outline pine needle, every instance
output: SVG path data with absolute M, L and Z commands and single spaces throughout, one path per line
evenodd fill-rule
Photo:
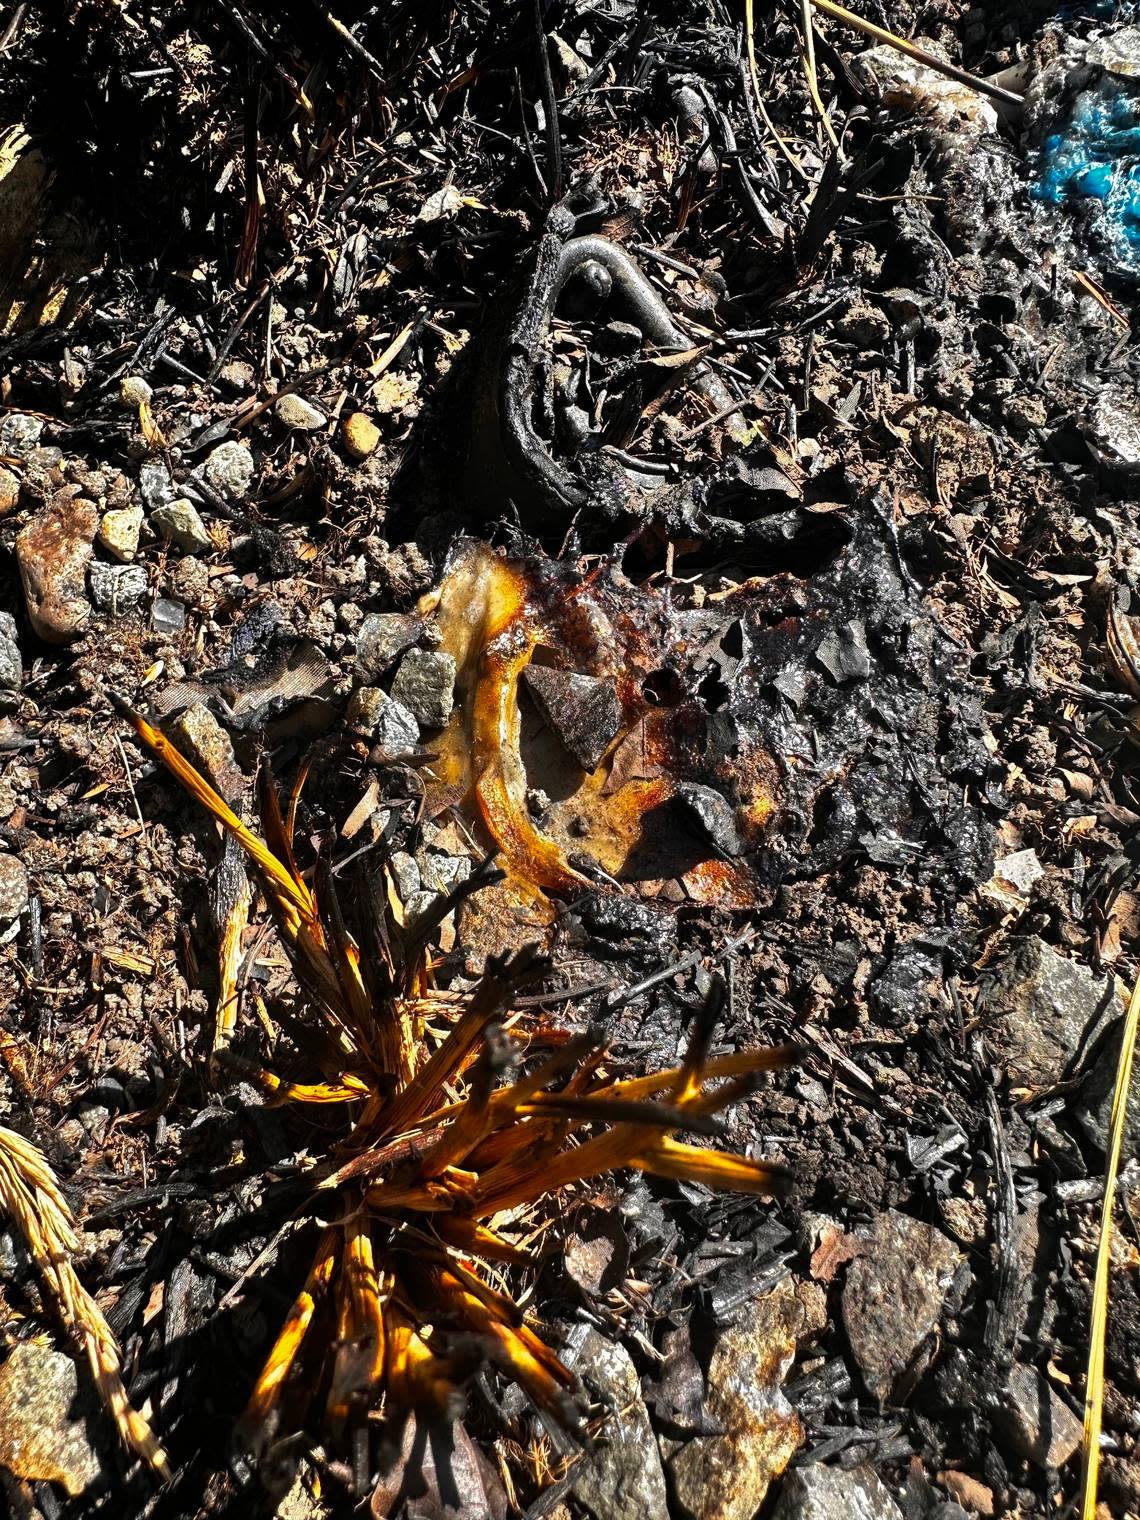
M 1109 1141 L 1091 1314 L 1090 1343 L 1085 1395 L 1080 1510 L 1081 1520 L 1095 1520 L 1104 1384 L 1104 1354 L 1114 1197 L 1120 1161 L 1135 1047 L 1140 1019 L 1140 980 L 1138 976 L 1126 1012 L 1111 1111 Z
M 838 149 L 839 143 L 819 90 L 815 56 L 814 31 L 811 8 L 811 0 L 801 0 L 801 19 L 802 25 L 801 48 L 801 60 L 810 97 L 833 148 Z
M 760 87 L 754 36 L 754 0 L 745 0 L 745 36 L 749 73 L 758 110 L 768 130 L 779 150 L 795 173 L 806 181 L 808 176 L 783 137 L 779 133 L 771 119 Z

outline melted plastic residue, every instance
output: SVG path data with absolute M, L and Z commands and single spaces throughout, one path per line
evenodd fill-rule
M 1036 198 L 1056 205 L 1078 199 L 1099 202 L 1102 234 L 1113 258 L 1121 268 L 1140 274 L 1140 95 L 1124 81 L 1107 76 L 1095 87 L 1076 96 L 1068 121 L 1044 139 L 1040 155 Z

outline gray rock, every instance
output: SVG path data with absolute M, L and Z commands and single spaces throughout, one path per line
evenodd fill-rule
M 18 641 L 16 620 L 10 613 L 0 611 L 0 691 L 18 691 L 21 685 L 23 672 L 22 657 Z
M 280 397 L 275 403 L 274 410 L 277 417 L 284 425 L 292 429 L 307 431 L 315 431 L 327 425 L 327 417 L 323 412 L 306 399 L 294 393 L 289 393 Z
M 447 185 L 427 197 L 418 211 L 416 221 L 423 223 L 428 223 L 443 219 L 451 220 L 463 208 L 463 197 L 455 185 Z
M 175 599 L 166 597 L 157 597 L 152 608 L 152 625 L 157 633 L 176 634 L 184 631 L 186 620 L 186 608 L 184 603 Z
M 13 413 L 0 420 L 0 453 L 21 458 L 30 453 L 37 445 L 43 430 L 44 422 L 40 418 L 25 414 Z
M 1085 439 L 1092 453 L 1104 463 L 1131 474 L 1140 472 L 1140 410 L 1134 390 L 1128 386 L 1107 384 L 1099 387 L 1086 412 L 1083 428 Z
M 373 613 L 364 617 L 357 634 L 357 680 L 364 685 L 376 684 L 399 654 L 416 642 L 421 635 L 423 626 L 421 620 L 409 614 L 393 613 Z
M 165 464 L 158 460 L 147 460 L 139 468 L 139 488 L 144 504 L 149 512 L 161 507 L 173 499 L 175 492 L 173 480 Z
M 849 1265 L 842 1300 L 842 1316 L 849 1343 L 869 1391 L 883 1401 L 922 1373 L 921 1356 L 938 1325 L 947 1289 L 963 1256 L 956 1247 L 932 1226 L 890 1209 L 877 1217 L 869 1231 L 859 1233 L 865 1250 Z
M 611 1410 L 598 1447 L 581 1460 L 571 1492 L 600 1520 L 668 1520 L 667 1494 L 660 1457 L 641 1392 L 639 1376 L 627 1352 L 592 1329 L 587 1334 L 576 1357 L 576 1369 L 588 1379 Z
M 724 855 L 735 856 L 740 853 L 742 846 L 736 827 L 733 809 L 725 797 L 713 788 L 695 782 L 681 782 L 676 786 L 675 797 L 686 822 L 697 836 L 711 844 Z
M 438 900 L 438 894 L 433 892 L 420 890 L 413 893 L 405 903 L 405 909 L 406 919 L 409 925 L 413 925 L 419 921 L 427 911 L 434 907 Z
M 198 553 L 211 550 L 214 546 L 209 534 L 196 508 L 189 500 L 182 498 L 159 508 L 151 514 L 150 521 L 155 530 L 169 543 L 186 553 Z
M 544 719 L 568 751 L 586 771 L 594 771 L 620 729 L 621 712 L 614 681 L 542 666 L 528 665 L 524 672 L 524 682 Z
M 1041 1467 L 1056 1468 L 1062 1466 L 1076 1451 L 1082 1439 L 1082 1423 L 1054 1390 L 1047 1378 L 1033 1367 L 1017 1364 L 1012 1368 L 1007 1382 L 1006 1397 L 997 1402 L 992 1415 L 993 1421 L 1015 1453 Z
M 121 564 L 112 565 L 102 562 L 92 562 L 89 573 L 89 583 L 91 599 L 96 607 L 115 616 L 136 609 L 142 604 L 147 592 L 147 577 L 145 569 L 141 566 Z
M 1111 1112 L 1118 1067 L 1122 1027 L 1118 1026 L 1103 1042 L 1075 1104 L 1076 1118 L 1093 1143 L 1102 1154 L 1108 1149 Z M 1122 1165 L 1140 1156 L 1140 1063 L 1135 1063 L 1122 1139 Z
M 453 887 L 470 876 L 472 862 L 467 858 L 426 850 L 417 851 L 416 860 L 423 885 L 428 890 L 443 894 L 450 892 Z
M 816 1464 L 794 1470 L 785 1480 L 771 1520 L 902 1520 L 902 1512 L 885 1486 L 872 1469 L 866 1465 L 847 1469 Z
M 226 800 L 232 802 L 241 795 L 244 777 L 236 759 L 231 738 L 215 717 L 203 703 L 195 702 L 179 714 L 169 726 L 169 735 L 180 751 L 203 773 Z
M 22 913 L 29 899 L 29 881 L 26 869 L 14 854 L 0 854 L 0 923 L 10 923 Z
M 229 440 L 218 445 L 209 455 L 204 466 L 205 477 L 210 486 L 227 500 L 234 501 L 244 498 L 248 492 L 254 476 L 255 467 L 252 455 L 247 446 L 235 440 Z
M 219 373 L 219 380 L 225 385 L 238 392 L 244 392 L 252 389 L 256 380 L 255 372 L 252 366 L 244 361 L 232 360 L 223 365 Z
M 416 860 L 405 851 L 395 851 L 390 858 L 389 863 L 401 901 L 407 904 L 422 888 L 422 881 Z
M 0 517 L 6 516 L 18 506 L 20 497 L 20 481 L 12 471 L 0 466 Z
M 91 1446 L 91 1435 L 101 1429 L 95 1402 L 86 1386 L 81 1390 L 76 1362 L 71 1357 L 33 1342 L 15 1345 L 0 1370 L 0 1406 L 5 1412 L 0 1424 L 0 1464 L 20 1478 L 61 1483 L 71 1497 L 79 1495 L 99 1477 L 102 1467 L 100 1453 Z
M 453 710 L 456 663 L 454 657 L 445 653 L 410 649 L 403 657 L 392 685 L 392 696 L 409 710 L 424 727 L 439 728 L 447 723 Z
M 871 669 L 871 661 L 867 645 L 865 625 L 858 619 L 853 619 L 827 632 L 815 651 L 815 659 L 827 672 L 835 683 L 840 685 L 867 677 Z
M 419 742 L 419 728 L 414 715 L 401 703 L 377 687 L 362 687 L 353 693 L 348 706 L 347 718 L 350 725 L 374 740 L 387 755 L 393 756 L 404 754 L 416 748 Z
M 987 991 L 984 1014 L 991 1039 L 1001 1055 L 1010 1083 L 1020 1087 L 1049 1087 L 1060 1081 L 1073 1059 L 1101 1020 L 1117 1011 L 1118 1002 L 1112 977 L 1097 977 L 1083 965 L 1061 956 L 1037 936 L 1027 939 L 1003 959 Z
M 1132 79 L 1140 78 L 1140 26 L 1115 28 L 1111 33 L 1092 39 L 1085 52 L 1085 63 L 1097 66 L 1118 77 Z

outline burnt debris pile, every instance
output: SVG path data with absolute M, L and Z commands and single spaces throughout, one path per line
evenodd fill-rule
M 1140 103 L 1137 29 L 1100 6 L 632 4 L 252 6 L 9 6 L 0 24 L 0 966 L 0 1489 L 12 1514 L 74 1520 L 264 1513 L 313 1520 L 368 1511 L 379 1520 L 721 1520 L 1043 1514 L 1077 1495 L 1099 1214 L 1125 1003 L 1137 975 L 1140 686 L 1140 362 L 1134 338 Z M 1138 1513 L 1140 1107 L 1125 1123 L 1109 1290 L 1099 1494 L 1111 1514 Z

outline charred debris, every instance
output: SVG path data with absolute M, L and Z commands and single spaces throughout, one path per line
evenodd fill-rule
M 1076 1493 L 1101 1177 L 1124 1002 L 1137 971 L 1138 409 L 1134 339 L 1137 31 L 1103 7 L 780 4 L 258 7 L 9 5 L 0 25 L 0 1039 L 0 1485 L 15 1516 L 231 1516 L 704 1520 L 1054 1514 Z M 1139 1109 L 1125 1131 L 1111 1269 L 1100 1493 L 1109 1514 L 1140 1514 Z

